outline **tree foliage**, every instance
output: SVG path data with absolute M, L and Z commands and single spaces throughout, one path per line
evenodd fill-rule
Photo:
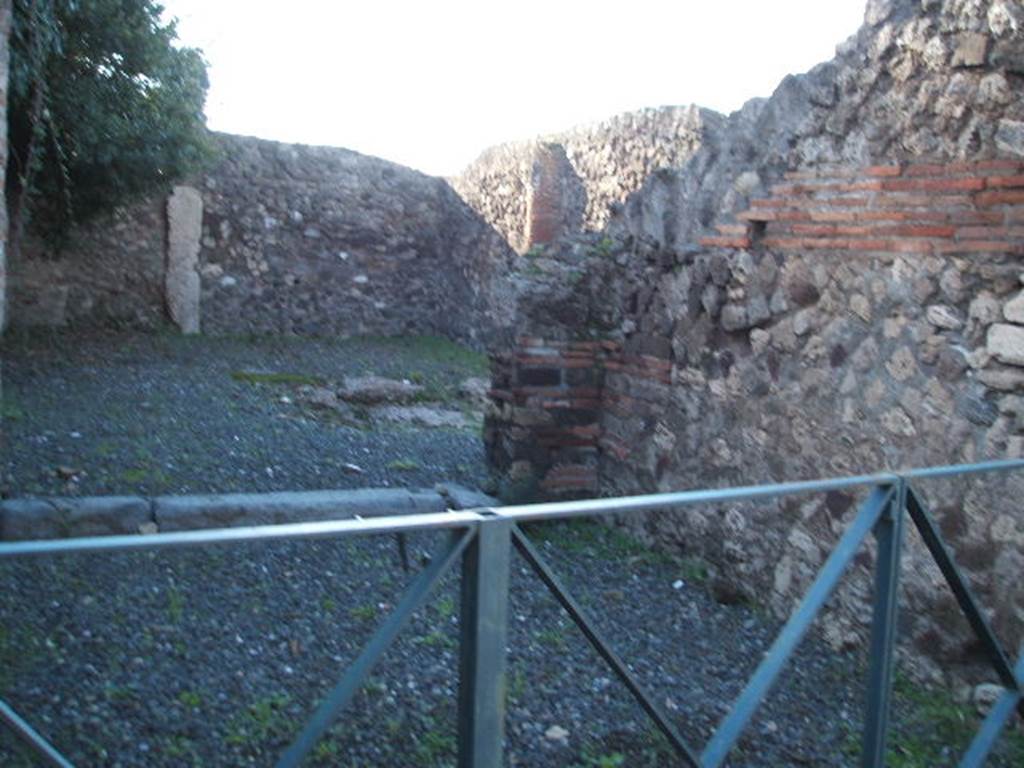
M 9 156 L 7 192 L 13 250 L 26 221 L 50 241 L 63 241 L 72 225 L 131 200 L 169 187 L 170 183 L 198 167 L 211 153 L 203 112 L 208 83 L 205 62 L 199 50 L 178 46 L 175 25 L 161 21 L 162 7 L 151 0 L 14 0 L 9 91 Z

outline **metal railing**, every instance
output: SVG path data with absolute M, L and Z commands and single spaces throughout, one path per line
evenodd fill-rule
M 826 480 L 393 517 L 141 535 L 0 543 L 0 558 L 88 552 L 104 552 L 261 541 L 314 539 L 447 529 L 450 536 L 410 584 L 395 607 L 277 762 L 278 768 L 298 766 L 352 700 L 376 663 L 443 577 L 461 558 L 461 599 L 457 742 L 459 768 L 498 768 L 502 763 L 506 706 L 505 683 L 510 561 L 513 549 L 521 555 L 670 742 L 683 765 L 704 768 L 721 766 L 869 534 L 877 539 L 873 621 L 861 763 L 864 768 L 885 766 L 897 623 L 898 577 L 906 518 L 915 525 L 982 646 L 1004 689 L 959 764 L 963 768 L 982 766 L 1014 712 L 1024 718 L 1024 655 L 1013 665 L 991 628 L 913 481 L 1024 469 L 1023 460 L 932 468 Z M 686 742 L 670 719 L 636 679 L 520 528 L 520 523 L 816 493 L 868 487 L 868 496 L 733 706 L 701 752 Z M 0 720 L 52 766 L 72 765 L 5 702 L 0 701 Z

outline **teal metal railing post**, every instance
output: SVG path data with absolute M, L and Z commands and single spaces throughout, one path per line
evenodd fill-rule
M 458 768 L 501 768 L 504 743 L 506 711 L 506 677 L 509 583 L 512 523 L 497 516 L 489 516 L 479 523 L 477 535 L 463 556 L 460 626 L 461 630 L 458 707 Z
M 895 492 L 886 511 L 876 524 L 874 532 L 878 547 L 876 564 L 873 619 L 870 655 L 871 663 L 867 691 L 867 706 L 861 764 L 865 768 L 884 768 L 885 764 L 897 625 L 899 579 L 904 521 L 907 501 L 907 483 L 901 476 L 896 485 Z

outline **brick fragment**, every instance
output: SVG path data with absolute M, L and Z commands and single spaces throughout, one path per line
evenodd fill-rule
M 809 212 L 800 210 L 781 210 L 776 212 L 774 218 L 771 220 L 780 221 L 811 221 L 811 216 Z
M 937 246 L 937 251 L 941 253 L 1009 253 L 1014 254 L 1024 252 L 1024 244 L 993 240 L 970 240 L 950 243 L 944 243 Z
M 721 235 L 732 236 L 744 236 L 748 233 L 749 226 L 745 224 L 721 224 L 716 225 L 716 229 Z
M 812 231 L 801 232 L 801 234 L 814 235 L 861 236 L 869 235 L 873 232 L 873 228 L 868 226 L 855 226 L 836 224 L 838 225 L 794 225 L 793 229 L 796 233 L 799 227 L 806 227 L 810 230 L 816 226 L 831 229 L 831 232 L 810 232 Z
M 977 204 L 985 207 L 997 205 L 1011 205 L 1024 204 L 1024 190 L 999 190 L 983 192 L 977 196 Z
M 882 211 L 869 210 L 856 213 L 856 220 L 861 221 L 905 221 L 912 218 L 912 214 L 901 211 Z
M 903 170 L 902 166 L 898 165 L 879 165 L 875 166 L 871 166 L 865 169 L 865 175 L 873 177 L 895 177 L 900 176 Z
M 538 337 L 533 337 L 521 336 L 516 339 L 517 346 L 526 347 L 539 347 L 552 346 L 558 342 L 550 344 L 543 339 Z
M 903 174 L 908 177 L 935 176 L 940 176 L 948 174 L 952 172 L 948 166 L 944 164 L 919 164 L 907 166 Z
M 745 249 L 750 247 L 752 240 L 748 237 L 737 237 L 722 236 L 718 237 L 704 237 L 700 238 L 699 243 L 702 247 L 717 248 L 726 248 Z
M 981 175 L 988 173 L 1002 172 L 1005 174 L 1010 174 L 1021 171 L 1022 165 L 1019 161 L 1005 159 L 994 159 L 985 161 L 953 163 L 948 166 L 951 173 L 975 173 Z
M 799 201 L 791 197 L 770 197 L 768 198 L 759 198 L 751 201 L 751 206 L 758 209 L 765 208 L 785 208 Z
M 985 179 L 979 178 L 968 178 L 956 179 L 941 178 L 937 179 L 902 179 L 883 182 L 883 189 L 887 191 L 979 191 L 984 189 L 986 185 Z
M 888 236 L 926 238 L 952 238 L 957 230 L 952 226 L 934 226 L 912 225 L 904 225 L 906 226 L 889 227 L 880 229 L 878 234 L 884 234 Z
M 770 191 L 773 196 L 786 196 L 799 195 L 809 191 L 808 187 L 802 184 L 794 183 L 785 183 L 783 184 L 776 184 L 772 186 Z
M 575 351 L 584 351 L 595 352 L 601 348 L 601 342 L 595 341 L 575 341 L 569 343 L 569 349 Z
M 970 227 L 961 227 L 956 230 L 956 235 L 957 239 L 962 241 L 969 240 L 1005 240 L 1011 237 L 1011 228 L 999 226 L 972 226 Z M 1022 231 L 1018 229 L 1017 232 Z
M 737 215 L 737 218 L 747 221 L 759 221 L 763 222 L 776 220 L 777 216 L 776 212 L 772 210 L 762 209 L 751 209 Z
M 810 220 L 816 222 L 856 222 L 859 212 L 853 211 L 811 210 L 807 212 Z
M 1004 220 L 1004 216 L 1002 212 L 996 211 L 981 211 L 971 210 L 969 211 L 955 211 L 948 214 L 948 219 L 953 223 L 958 225 L 975 224 L 1001 224 Z
M 987 183 L 989 187 L 1001 188 L 1012 187 L 1024 187 L 1024 175 L 1016 175 L 1014 176 L 995 176 L 987 178 Z

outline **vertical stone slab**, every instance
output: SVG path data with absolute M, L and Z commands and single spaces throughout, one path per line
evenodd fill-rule
M 9 40 L 12 18 L 12 0 L 0 0 L 0 334 L 5 329 L 7 320 L 6 305 L 7 292 L 6 267 L 7 262 L 6 249 L 8 233 L 8 221 L 5 194 L 5 176 L 8 154 L 7 127 L 7 108 L 9 65 L 10 56 L 9 49 Z
M 202 226 L 203 202 L 199 191 L 189 186 L 176 186 L 167 202 L 168 238 L 165 285 L 166 304 L 171 319 L 184 334 L 194 334 L 200 331 L 200 279 L 197 269 L 197 265 Z

